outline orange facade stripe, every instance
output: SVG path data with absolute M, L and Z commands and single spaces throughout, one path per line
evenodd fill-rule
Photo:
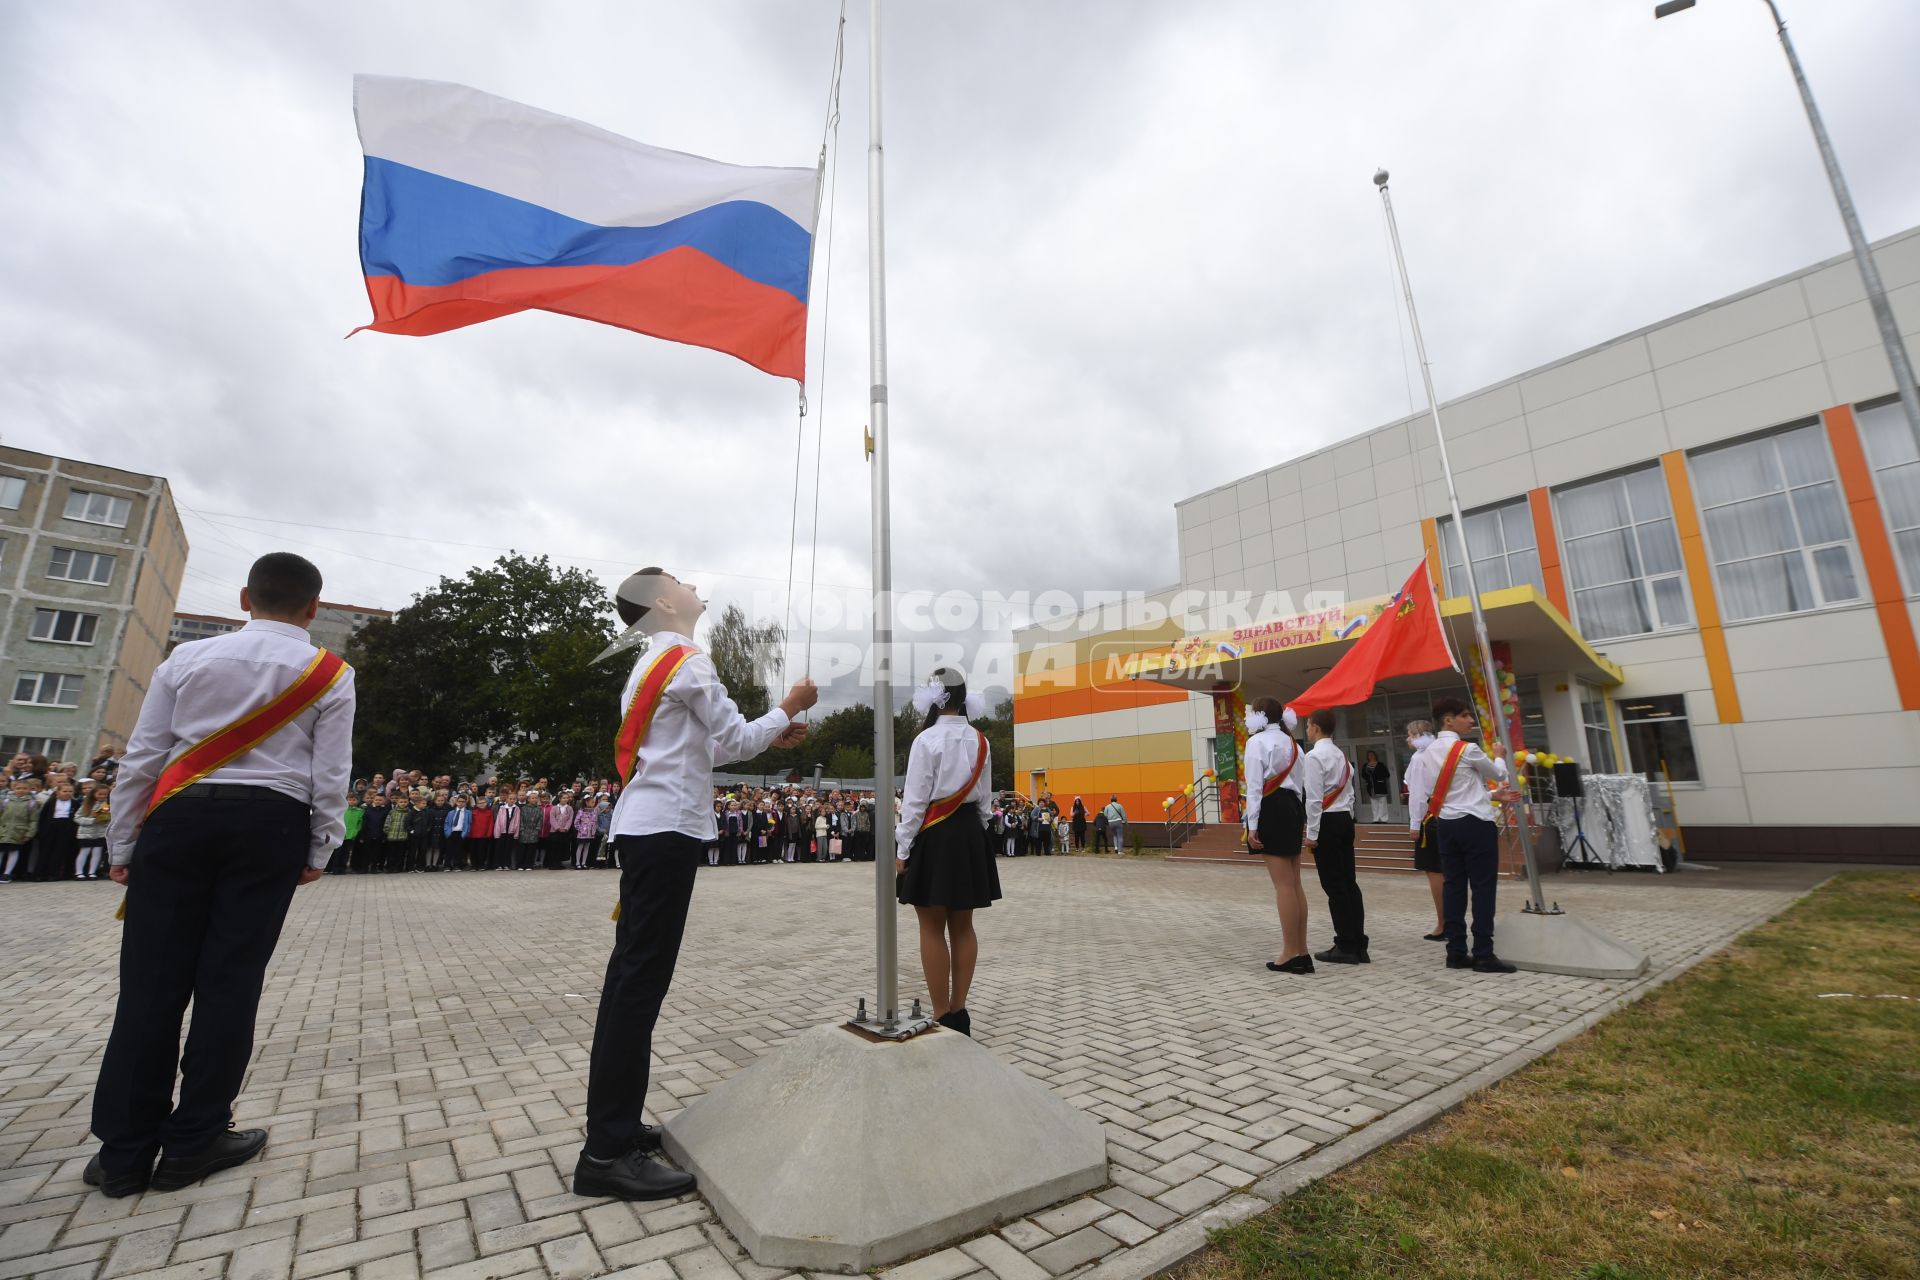
M 1743 722 L 1737 688 L 1717 604 L 1717 600 L 1684 454 L 1675 450 L 1660 457 L 1677 528 L 1719 721 L 1729 724 Z
M 1565 584 L 1549 491 L 1543 487 L 1529 491 L 1528 500 L 1547 596 L 1563 615 L 1570 618 L 1572 614 Z
M 1852 515 L 1855 533 L 1903 709 L 1920 711 L 1920 653 L 1886 522 L 1852 409 L 1843 405 L 1823 413 L 1842 484 Z
M 1048 680 L 1058 677 L 1059 683 L 1053 684 L 1031 681 L 1014 695 L 1014 723 L 1029 723 L 1186 701 L 1187 693 L 1146 680 L 1092 685 L 1082 683 L 1090 677 L 1089 667 L 1097 666 L 1105 671 L 1105 662 L 1048 673 Z
M 1421 528 L 1431 580 L 1435 584 L 1437 597 L 1445 598 L 1448 593 L 1437 533 L 1437 521 L 1432 518 L 1424 518 L 1421 522 Z

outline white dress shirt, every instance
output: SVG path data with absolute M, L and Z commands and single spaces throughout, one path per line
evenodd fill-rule
M 666 648 L 681 644 L 696 650 L 667 684 L 640 749 L 631 783 L 623 789 L 614 808 L 609 833 L 615 837 L 675 832 L 705 841 L 715 838 L 712 772 L 713 766 L 758 756 L 791 721 L 778 706 L 754 721 L 747 721 L 726 691 L 710 658 L 683 635 L 661 631 L 637 661 L 622 692 L 619 708 L 623 718 L 646 671 Z
M 156 669 L 115 780 L 108 836 L 110 864 L 128 865 L 158 777 L 176 756 L 286 692 L 314 660 L 317 651 L 304 628 L 257 618 L 233 632 L 182 645 Z M 318 701 L 258 746 L 209 774 L 202 782 L 263 787 L 289 796 L 312 808 L 308 865 L 324 869 L 344 833 L 343 816 L 351 770 L 351 738 L 355 707 L 354 673 L 349 667 Z
M 1257 832 L 1265 779 L 1293 766 L 1279 785 L 1304 798 L 1303 772 L 1298 758 L 1301 754 L 1297 742 L 1278 725 L 1271 725 L 1249 737 L 1243 771 L 1243 806 L 1247 828 Z
M 1417 834 L 1424 820 L 1439 766 L 1423 747 L 1414 753 L 1406 766 L 1404 778 L 1408 793 L 1408 812 L 1409 830 Z
M 1296 772 L 1302 772 L 1306 809 L 1305 838 L 1310 841 L 1317 839 L 1323 812 L 1353 814 L 1355 798 L 1355 773 L 1352 763 L 1330 738 L 1321 738 L 1306 754 Z M 1324 797 L 1339 786 L 1340 794 L 1329 804 Z
M 1485 783 L 1489 780 L 1505 781 L 1508 775 L 1505 760 L 1493 760 L 1476 744 L 1468 743 L 1463 752 L 1438 815 L 1442 819 L 1474 817 L 1490 822 L 1496 821 L 1493 806 Z M 1437 783 L 1439 773 L 1452 746 L 1460 741 L 1459 734 L 1444 730 L 1422 754 L 1430 758 L 1433 782 Z M 1419 813 L 1423 818 L 1428 801 L 1423 799 Z
M 960 715 L 943 715 L 914 738 L 911 745 L 895 835 L 895 858 L 904 858 L 920 830 L 930 803 L 956 793 L 973 772 L 984 737 Z M 991 748 L 979 777 L 965 799 L 974 803 L 983 825 L 993 817 Z

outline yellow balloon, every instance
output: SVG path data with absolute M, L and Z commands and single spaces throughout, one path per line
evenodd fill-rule
M 1191 783 L 1183 787 L 1183 796 L 1191 797 L 1194 789 Z

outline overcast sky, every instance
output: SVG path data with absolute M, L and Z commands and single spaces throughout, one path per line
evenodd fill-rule
M 1408 413 L 1409 392 L 1372 169 L 1387 165 L 1442 397 L 1459 394 L 1845 250 L 1844 238 L 1777 43 L 1760 0 L 1714 0 L 1656 25 L 1649 0 L 1133 3 L 1129 0 L 890 0 L 885 52 L 895 574 L 901 588 L 1020 591 L 1158 588 L 1177 579 L 1174 501 Z M 794 489 L 795 388 L 727 357 L 560 317 L 526 314 L 426 339 L 345 334 L 369 316 L 356 250 L 361 167 L 349 96 L 354 71 L 459 81 L 660 145 L 741 163 L 810 165 L 820 146 L 838 0 L 568 2 L 0 3 L 0 440 L 170 478 L 193 546 L 181 609 L 231 614 L 247 562 L 266 549 L 295 548 L 323 566 L 329 598 L 390 607 L 508 546 L 584 565 L 612 582 L 643 561 L 681 571 L 723 601 L 784 592 Z M 813 296 L 813 421 L 825 423 L 816 574 L 821 585 L 868 583 L 868 474 L 858 446 L 866 412 L 866 4 L 852 4 L 831 278 Z M 1907 0 L 1783 0 L 1871 237 L 1920 224 L 1918 6 Z M 799 578 L 806 580 L 814 488 L 812 440 L 804 447 Z

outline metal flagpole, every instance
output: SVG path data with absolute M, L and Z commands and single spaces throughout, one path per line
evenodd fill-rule
M 1467 588 L 1494 730 L 1507 749 L 1510 786 L 1517 778 L 1516 744 L 1510 740 L 1509 726 L 1500 711 L 1500 688 L 1485 618 L 1470 555 L 1466 551 L 1463 515 L 1448 458 L 1433 381 L 1390 198 L 1387 171 L 1379 169 L 1373 177 L 1384 204 L 1393 252 L 1406 301 L 1411 330 L 1422 375 L 1442 471 L 1447 487 L 1454 534 L 1460 540 L 1461 562 L 1467 581 Z M 1531 896 L 1525 910 L 1537 914 L 1562 914 L 1556 903 L 1550 910 L 1544 901 L 1525 809 L 1517 826 Z M 1444 594 L 1445 558 L 1443 547 L 1441 572 L 1443 580 L 1436 592 L 1436 599 Z
M 884 250 L 880 0 L 869 0 L 869 138 L 868 163 L 870 351 L 871 385 L 870 420 L 873 608 L 872 641 L 875 788 L 874 845 L 876 932 L 876 1001 L 868 1025 L 886 1035 L 899 1028 L 896 907 L 894 899 L 894 778 L 889 458 L 887 426 L 888 408 Z

